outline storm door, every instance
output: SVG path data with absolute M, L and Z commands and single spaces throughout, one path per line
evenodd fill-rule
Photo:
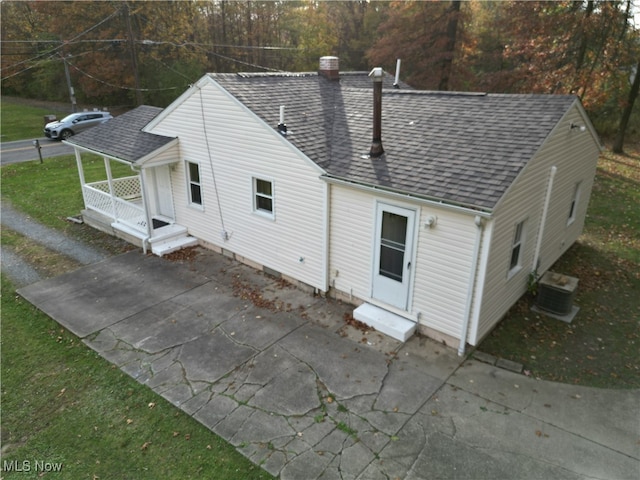
M 378 203 L 376 210 L 376 220 L 374 260 L 372 282 L 372 297 L 390 305 L 406 310 L 408 305 L 411 270 L 413 255 L 413 243 L 414 227 L 416 211 L 382 203 Z

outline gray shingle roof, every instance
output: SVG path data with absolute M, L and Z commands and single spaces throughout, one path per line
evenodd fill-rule
M 107 122 L 80 133 L 68 139 L 68 143 L 84 147 L 103 154 L 133 163 L 171 142 L 174 138 L 140 131 L 141 129 L 157 116 L 162 110 L 161 108 L 143 105 L 122 115 L 118 116 Z
M 385 153 L 377 159 L 368 157 L 372 134 L 372 85 L 365 72 L 342 75 L 339 82 L 328 80 L 316 74 L 284 75 L 209 74 L 212 78 L 275 129 L 279 121 L 279 105 L 285 105 L 285 122 L 288 128 L 287 139 L 322 168 L 331 176 L 458 204 L 489 209 L 493 208 L 522 169 L 544 142 L 554 127 L 576 100 L 574 95 L 523 95 L 432 92 L 392 88 L 393 77 L 386 75 L 384 82 L 382 113 L 382 141 Z

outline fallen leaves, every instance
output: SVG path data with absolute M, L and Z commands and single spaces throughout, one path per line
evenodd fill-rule
M 260 290 L 251 286 L 248 282 L 244 282 L 237 278 L 233 278 L 232 283 L 233 295 L 244 300 L 249 300 L 255 306 L 259 308 L 263 308 L 271 311 L 275 313 L 280 311 L 289 312 L 293 310 L 291 303 L 286 303 L 276 298 L 272 299 L 265 298 Z M 292 287 L 286 280 L 280 279 L 277 282 L 278 287 L 283 288 Z M 300 311 L 304 311 L 303 307 L 300 307 Z M 261 318 L 260 316 L 256 316 L 256 318 Z
M 364 323 L 355 319 L 350 313 L 345 313 L 343 318 L 346 324 L 351 326 L 364 333 L 368 333 L 375 330 L 375 329 Z

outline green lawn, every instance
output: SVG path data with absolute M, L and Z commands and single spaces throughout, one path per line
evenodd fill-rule
M 43 137 L 44 116 L 52 114 L 57 116 L 58 120 L 69 114 L 62 111 L 53 111 L 50 109 L 38 108 L 12 102 L 10 98 L 3 97 L 0 112 L 0 127 L 1 141 L 4 142 L 32 138 L 36 138 Z
M 33 471 L 25 473 L 3 471 L 2 479 L 20 479 L 41 478 L 35 470 L 35 461 L 62 462 L 61 473 L 47 473 L 44 478 L 86 479 L 262 479 L 271 477 L 259 468 L 254 466 L 231 446 L 200 424 L 104 360 L 55 322 L 15 295 L 13 286 L 3 277 L 1 302 L 2 312 L 1 364 L 2 368 L 2 413 L 1 436 L 4 463 L 29 461 Z

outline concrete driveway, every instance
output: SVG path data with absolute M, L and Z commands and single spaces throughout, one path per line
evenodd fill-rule
M 539 381 L 470 359 L 463 362 L 452 349 L 417 336 L 402 344 L 374 332 L 365 333 L 343 322 L 351 307 L 311 296 L 213 252 L 199 249 L 195 260 L 172 261 L 131 252 L 20 289 L 18 293 L 73 332 L 98 353 L 230 442 L 252 461 L 282 479 L 431 479 L 436 478 L 501 479 L 636 479 L 640 477 L 640 392 L 593 389 Z

